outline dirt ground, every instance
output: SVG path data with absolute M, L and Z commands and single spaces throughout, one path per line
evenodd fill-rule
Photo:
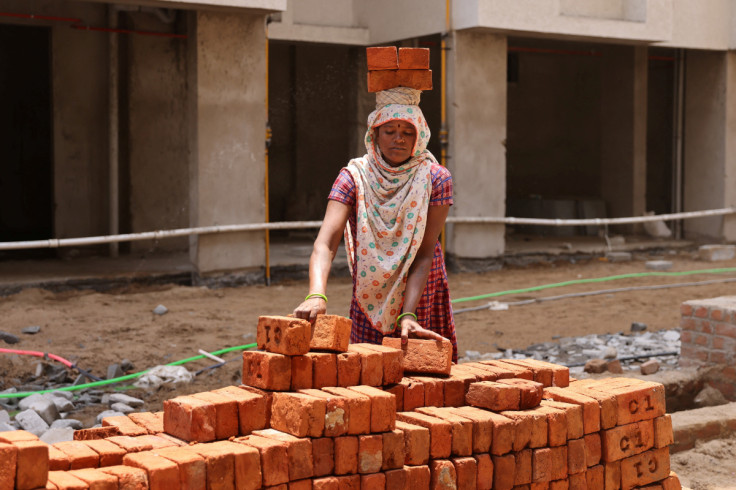
M 98 376 L 104 377 L 109 364 L 129 358 L 137 371 L 197 355 L 197 349 L 211 351 L 254 342 L 257 316 L 290 313 L 307 292 L 307 281 L 290 281 L 267 286 L 214 289 L 173 286 L 139 288 L 103 293 L 88 291 L 50 292 L 33 288 L 0 299 L 0 329 L 19 336 L 21 343 L 1 347 L 49 352 L 66 358 Z M 669 329 L 679 325 L 679 307 L 682 301 L 735 294 L 735 283 L 646 291 L 637 291 L 563 300 L 513 307 L 506 311 L 478 311 L 456 314 L 456 324 L 460 355 L 467 349 L 482 352 L 495 352 L 500 348 L 522 348 L 535 343 L 550 341 L 560 337 L 628 331 L 632 322 L 645 322 L 650 330 Z M 658 258 L 674 261 L 673 271 L 736 267 L 736 261 L 711 263 L 694 260 L 692 252 L 683 251 L 654 257 L 642 255 L 632 262 L 614 263 L 593 259 L 572 263 L 563 260 L 525 267 L 507 268 L 495 272 L 450 274 L 451 295 L 455 299 L 578 279 L 646 272 L 644 259 Z M 159 410 L 163 400 L 179 394 L 240 383 L 239 352 L 222 354 L 230 362 L 224 368 L 206 370 L 191 384 L 174 388 L 166 387 L 149 393 L 134 389 L 129 394 L 146 398 L 149 410 Z M 651 277 L 624 279 L 601 283 L 573 285 L 531 293 L 507 295 L 492 300 L 511 301 L 577 292 L 623 287 L 703 281 L 723 277 L 736 277 L 731 274 L 701 274 L 679 277 Z M 329 313 L 347 315 L 351 290 L 350 278 L 336 278 L 329 281 Z M 2 389 L 10 386 L 13 379 L 23 378 L 34 361 L 11 361 L 5 356 L 0 358 Z M 192 371 L 212 365 L 214 361 L 204 359 L 185 364 Z M 36 335 L 22 335 L 21 329 L 38 324 L 42 330 Z M 454 304 L 456 309 L 488 303 L 489 299 Z M 735 466 L 732 440 L 727 450 L 719 451 Z M 161 317 L 151 312 L 160 303 L 170 311 Z M 687 461 L 679 466 L 684 474 L 698 466 Z M 98 411 L 75 414 L 75 418 L 93 417 Z M 715 487 L 699 486 L 693 488 L 736 488 L 732 485 Z M 718 458 L 706 452 L 703 457 Z

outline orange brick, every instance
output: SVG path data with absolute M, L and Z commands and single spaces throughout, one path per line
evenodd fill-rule
M 291 358 L 285 355 L 260 351 L 243 351 L 243 374 L 242 376 L 243 384 L 257 388 L 276 391 L 286 391 L 290 389 L 291 383 Z
M 451 412 L 472 422 L 472 429 L 473 433 L 472 437 L 473 453 L 485 453 L 489 452 L 493 438 L 493 418 L 487 415 L 487 412 L 473 407 L 454 407 L 450 408 Z
M 584 471 L 579 473 L 571 474 L 568 477 L 569 487 L 568 485 L 569 490 L 587 490 L 586 472 Z
M 48 475 L 48 482 L 56 486 L 53 488 L 62 488 L 65 490 L 84 490 L 90 487 L 84 482 L 84 481 L 64 471 L 50 471 Z
M 169 446 L 188 446 L 189 444 L 188 442 L 171 435 L 164 433 L 166 432 L 162 432 L 156 435 L 157 438 L 166 440 L 170 443 Z
M 583 472 L 587 469 L 586 454 L 586 447 L 585 440 L 581 438 L 581 439 L 570 440 L 567 445 L 568 459 L 568 474 L 577 474 Z
M 371 423 L 371 432 L 382 432 L 394 429 L 396 420 L 395 399 L 393 395 L 375 387 L 360 385 L 348 389 L 370 397 L 371 401 L 371 413 L 370 417 Z
M 131 453 L 143 451 L 147 451 L 152 449 L 152 445 L 144 440 L 138 439 L 137 437 L 123 436 L 114 436 L 107 439 L 106 440 L 117 445 L 127 453 Z
M 496 413 L 472 407 L 464 407 L 466 411 L 473 411 L 479 417 L 490 418 L 493 424 L 493 432 L 490 452 L 495 455 L 500 455 L 508 453 L 512 450 L 518 423 L 517 421 Z
M 272 429 L 264 429 L 266 430 L 255 431 L 253 435 L 269 438 L 286 443 L 289 465 L 289 474 L 291 480 L 297 480 L 310 477 L 314 475 L 319 476 L 315 474 L 314 462 L 316 462 L 318 448 L 313 447 L 315 442 L 322 439 L 299 438 L 287 433 Z
M 477 381 L 496 381 L 502 378 L 513 378 L 514 376 L 512 371 L 503 372 L 497 368 L 480 362 L 473 362 L 469 363 L 465 363 L 458 366 L 458 368 L 477 377 Z
M 109 466 L 122 465 L 123 458 L 127 452 L 117 444 L 104 439 L 100 439 L 98 440 L 94 440 L 80 441 L 98 454 L 100 467 Z
M 547 434 L 548 430 L 546 417 L 544 414 L 527 411 L 504 411 L 500 414 L 517 422 L 513 447 L 514 451 L 519 451 L 528 447 L 533 448 L 543 447 L 547 445 Z
M 356 475 L 346 475 L 337 477 L 338 487 L 339 490 L 360 490 L 361 479 L 361 475 L 354 474 Z
M 38 440 L 18 440 L 11 443 L 17 448 L 16 471 L 16 489 L 30 489 L 39 487 L 43 487 L 46 483 L 49 466 L 48 445 Z M 16 435 L 2 432 L 5 443 L 14 436 L 18 438 L 23 437 L 23 434 Z
M 557 480 L 564 479 L 568 474 L 568 446 L 550 447 L 552 464 L 552 479 Z
M 403 490 L 407 485 L 407 473 L 403 466 L 401 468 L 385 471 L 386 483 L 386 489 L 399 489 Z
M 146 471 L 135 467 L 120 465 L 101 468 L 98 471 L 115 476 L 118 480 L 118 488 L 123 489 L 145 489 L 149 488 L 148 477 Z
M 360 384 L 370 386 L 381 386 L 383 383 L 383 357 L 381 353 L 366 347 L 363 343 L 358 343 L 354 344 L 350 344 L 347 351 L 356 353 L 360 356 L 361 370 Z
M 458 488 L 458 481 L 455 467 L 451 461 L 447 460 L 432 460 L 429 464 L 431 475 L 431 479 L 430 488 L 434 490 L 449 490 Z
M 548 430 L 547 437 L 547 443 L 551 446 L 557 446 L 564 445 L 567 441 L 568 428 L 567 415 L 564 410 L 541 405 L 531 410 L 534 412 L 546 415 L 547 421 L 547 426 Z
M 409 465 L 426 465 L 429 459 L 430 433 L 428 428 L 419 425 L 397 420 L 396 425 L 396 430 L 402 431 L 404 440 L 404 451 L 405 457 L 403 463 Z
M 336 475 L 341 475 L 354 473 L 358 473 L 358 449 L 359 445 L 357 436 L 342 436 L 334 439 L 335 445 L 335 467 L 334 471 Z
M 429 454 L 432 459 L 446 458 L 450 456 L 452 448 L 452 424 L 442 419 L 435 417 L 415 412 L 402 412 L 397 414 L 397 420 L 427 428 L 430 434 Z
M 547 482 L 552 481 L 553 470 L 552 465 L 552 448 L 541 448 L 533 450 L 532 459 L 532 482 Z
M 236 400 L 227 396 L 213 392 L 203 392 L 190 395 L 192 397 L 214 405 L 215 409 L 215 438 L 219 440 L 224 439 L 238 435 L 239 430 L 238 423 L 238 408 Z
M 147 434 L 148 432 L 145 428 L 140 426 L 127 416 L 125 415 L 118 416 L 104 417 L 101 423 L 102 427 L 113 426 L 117 428 L 121 435 L 130 436 L 134 436 Z
M 313 476 L 325 476 L 333 473 L 335 463 L 334 442 L 334 438 L 326 437 L 310 440 L 313 451 Z
M 452 363 L 452 345 L 449 340 L 445 339 L 441 341 L 418 339 L 408 339 L 408 343 L 402 345 L 401 338 L 384 337 L 382 341 L 383 345 L 403 350 L 404 368 L 405 373 L 437 374 L 446 375 L 450 374 Z
M 13 489 L 15 485 L 15 480 L 18 457 L 18 449 L 12 444 L 4 442 L 0 442 L 0 461 L 3 461 L 0 465 L 0 488 L 7 489 Z
M 507 360 L 485 360 L 477 362 L 478 364 L 493 368 L 497 373 L 499 379 L 504 379 L 515 378 L 526 379 L 532 381 L 534 380 L 534 372 L 527 366 L 523 366 L 518 364 L 507 362 Z
M 235 386 L 230 386 L 213 390 L 213 392 L 233 399 L 237 402 L 238 416 L 239 435 L 248 435 L 254 430 L 262 429 L 267 427 L 270 419 L 270 402 L 267 396 L 258 389 L 254 392 Z
M 654 448 L 662 448 L 670 445 L 674 443 L 674 437 L 671 417 L 668 413 L 662 416 L 655 418 L 653 422 L 654 426 Z
M 271 427 L 298 437 L 322 437 L 325 425 L 326 400 L 299 393 L 274 393 L 272 405 Z
M 568 388 L 572 390 L 577 391 L 598 401 L 600 409 L 601 419 L 601 429 L 609 429 L 617 426 L 617 402 L 616 397 L 604 391 L 604 387 L 594 380 L 586 380 L 582 381 L 578 381 Z M 601 389 L 596 389 L 599 385 Z
M 423 383 L 414 380 L 410 378 L 403 378 L 400 384 L 404 385 L 404 398 L 403 411 L 411 411 L 419 407 L 425 406 L 425 387 Z
M 439 378 L 417 376 L 409 378 L 412 380 L 423 385 L 424 387 L 424 407 L 444 407 L 444 397 L 443 384 Z
M 214 404 L 189 396 L 182 396 L 164 401 L 164 426 L 165 432 L 186 441 L 193 441 L 204 442 L 216 440 L 216 409 Z
M 354 386 L 360 384 L 361 369 L 360 356 L 357 352 L 344 352 L 337 355 L 338 386 L 345 387 Z
M 418 90 L 426 91 L 427 90 L 432 90 L 433 86 L 432 79 L 432 70 L 405 70 L 399 69 L 396 73 L 396 82 L 399 86 L 412 88 Z
M 604 484 L 603 488 L 608 489 L 612 489 L 617 490 L 621 488 L 621 461 L 617 461 L 609 463 L 603 463 L 603 467 L 604 469 L 603 474 Z
M 464 389 L 466 392 L 471 382 L 481 381 L 477 375 L 473 373 L 473 371 L 465 368 L 465 364 L 453 364 L 451 368 L 451 372 L 450 376 L 456 378 L 460 380 L 464 383 Z
M 97 490 L 118 490 L 118 478 L 114 476 L 96 469 L 80 469 L 78 470 L 70 471 L 68 474 L 73 476 L 85 483 L 85 488 Z
M 515 485 L 523 485 L 530 484 L 532 479 L 532 449 L 528 449 L 513 453 L 515 458 Z
M 261 468 L 259 451 L 254 448 L 231 441 L 217 441 L 208 445 L 220 449 L 224 452 L 228 452 L 234 456 L 234 477 L 235 486 L 238 490 L 243 489 L 247 490 L 260 488 L 264 476 Z
M 585 473 L 586 477 L 587 489 L 600 489 L 604 488 L 604 469 L 603 465 L 594 465 L 596 466 L 589 467 Z
M 499 379 L 497 383 L 518 387 L 520 391 L 520 409 L 526 409 L 538 407 L 542 398 L 543 388 L 543 384 L 536 381 L 532 381 L 516 378 L 510 379 Z
M 23 430 L 17 430 L 11 431 L 0 432 L 0 442 L 13 443 L 23 441 L 39 441 L 39 437 L 27 431 Z
M 333 387 L 337 386 L 337 356 L 333 353 L 326 353 L 310 352 L 305 355 L 312 359 L 312 370 L 313 374 L 312 383 L 312 388 Z
M 600 433 L 596 433 L 592 434 L 584 435 L 586 463 L 589 467 L 599 464 L 602 458 L 602 446 Z
M 586 435 L 600 430 L 600 407 L 597 400 L 582 394 L 578 393 L 567 388 L 549 387 L 544 390 L 544 397 L 553 400 L 581 405 L 583 412 L 583 430 Z
M 491 490 L 493 483 L 493 475 L 494 469 L 491 455 L 486 453 L 487 454 L 476 454 L 473 456 L 476 461 L 477 469 L 477 476 L 476 480 L 477 484 L 477 490 Z
M 513 453 L 501 456 L 493 455 L 492 458 L 494 470 L 493 475 L 493 488 L 508 490 L 513 488 L 515 480 L 516 461 Z
M 179 476 L 180 488 L 185 489 L 206 488 L 206 459 L 188 447 L 171 447 L 162 449 L 157 451 L 158 455 L 171 461 L 177 464 L 179 471 Z
M 324 435 L 327 437 L 334 437 L 344 435 L 348 432 L 350 414 L 349 409 L 349 404 L 347 399 L 338 395 L 317 389 L 299 390 L 299 392 L 307 395 L 323 399 L 326 401 L 324 429 Z
M 139 468 L 145 470 L 148 476 L 149 488 L 152 490 L 164 490 L 178 487 L 179 483 L 179 470 L 177 464 L 150 451 L 146 451 L 126 455 L 123 459 L 123 465 Z
M 260 316 L 258 320 L 257 329 L 257 343 L 258 349 L 270 352 L 292 356 L 306 354 L 309 350 L 310 343 L 312 332 L 312 328 L 309 321 L 292 317 L 278 316 Z
M 312 388 L 313 378 L 313 371 L 312 358 L 306 355 L 291 356 L 291 390 L 307 389 Z
M 127 415 L 135 424 L 147 430 L 149 434 L 157 434 L 163 432 L 163 412 L 158 412 L 154 413 L 150 412 L 135 412 Z
M 311 479 L 298 480 L 300 481 L 289 482 L 288 486 L 288 490 L 312 490 L 313 487 Z
M 569 480 L 566 478 L 561 480 L 557 480 L 549 482 L 549 490 L 569 490 Z
M 583 437 L 584 433 L 583 424 L 583 409 L 580 405 L 551 400 L 545 400 L 543 399 L 539 406 L 562 410 L 566 413 L 567 429 L 567 439 L 577 439 Z
M 451 454 L 454 456 L 469 456 L 473 450 L 473 443 L 472 439 L 473 431 L 473 424 L 472 420 L 456 415 L 453 410 L 448 408 L 427 407 L 417 409 L 417 413 L 422 413 L 442 419 L 452 424 L 452 445 Z
M 84 443 L 79 441 L 66 441 L 54 444 L 54 447 L 67 455 L 70 465 L 70 469 L 95 468 L 99 466 L 100 460 L 99 454 Z
M 404 397 L 405 385 L 398 383 L 397 384 L 387 385 L 389 386 L 384 385 L 383 390 L 394 395 L 396 403 L 396 412 L 404 411 Z
M 465 386 L 464 381 L 461 377 L 452 375 L 447 378 L 440 378 L 440 381 L 443 386 L 444 402 L 444 406 L 449 407 L 460 407 L 465 405 Z
M 383 438 L 381 434 L 371 434 L 358 436 L 358 472 L 362 474 L 369 473 L 374 473 L 380 471 L 383 463 Z
M 503 384 L 492 381 L 484 381 L 471 384 L 466 395 L 466 401 L 470 405 L 495 411 L 514 410 L 519 410 L 520 404 L 520 388 L 516 386 Z
M 399 48 L 398 53 L 398 68 L 403 69 L 424 70 L 429 69 L 429 48 Z
M 661 481 L 662 490 L 682 490 L 682 486 L 678 476 L 675 472 L 671 471 L 669 476 Z
M 654 446 L 654 425 L 652 420 L 648 420 L 616 427 L 612 429 L 601 431 L 601 439 L 602 455 L 603 461 L 607 462 L 614 461 L 629 457 L 646 451 Z
M 153 450 L 169 447 L 179 446 L 181 444 L 178 443 L 176 438 L 168 438 L 162 437 L 159 435 L 146 434 L 148 435 L 137 436 L 133 439 L 136 439 L 143 444 L 150 445 Z
M 386 477 L 384 473 L 374 473 L 372 474 L 367 474 L 361 475 L 360 480 L 360 488 L 371 489 L 375 489 L 377 490 L 386 488 Z
M 429 467 L 425 464 L 420 466 L 405 466 L 407 486 L 405 490 L 420 490 L 430 488 L 431 475 Z
M 325 392 L 344 397 L 348 402 L 348 409 L 350 413 L 348 420 L 348 434 L 354 435 L 363 434 L 368 434 L 371 430 L 371 398 L 367 395 L 342 387 L 337 387 L 333 388 L 323 388 Z
M 312 481 L 312 485 L 313 490 L 339 490 L 337 477 L 329 476 L 328 477 L 316 478 Z
M 348 349 L 349 340 L 352 327 L 352 319 L 336 315 L 327 315 L 323 314 L 317 316 L 312 329 L 312 336 L 310 344 L 310 349 L 315 350 L 325 350 L 339 352 L 346 352 Z
M 668 477 L 670 473 L 670 460 L 668 447 L 667 448 L 655 449 L 621 460 L 621 486 L 622 490 L 626 490 L 658 481 Z
M 251 435 L 234 439 L 235 442 L 252 447 L 257 449 L 260 455 L 260 467 L 262 470 L 263 484 L 267 486 L 285 483 L 289 481 L 289 461 L 286 443 L 276 440 L 255 435 Z
M 627 379 L 628 385 L 617 385 L 610 382 L 604 386 L 606 391 L 615 395 L 618 407 L 617 416 L 618 424 L 623 425 L 645 420 L 653 419 L 665 414 L 665 399 L 664 386 L 659 383 L 631 379 Z
M 73 436 L 74 440 L 94 440 L 105 439 L 114 436 L 122 435 L 119 429 L 114 426 L 107 426 L 103 427 L 98 427 L 86 429 L 75 430 Z
M 53 445 L 48 445 L 49 457 L 49 471 L 66 471 L 70 469 L 70 459 L 68 455 L 58 449 Z M 13 468 L 15 468 L 17 457 L 17 449 L 13 449 L 14 453 L 12 457 L 13 463 Z M 15 447 L 4 443 L 0 443 L 0 454 L 4 453 L 3 448 L 8 447 Z M 0 461 L 5 461 L 1 456 Z M 4 488 L 3 485 L 0 484 L 0 488 Z M 1 476 L 0 478 L 0 482 L 3 481 Z
M 389 347 L 379 344 L 363 343 L 365 344 L 358 344 L 365 348 L 376 351 L 382 354 L 383 377 L 382 382 L 383 385 L 398 383 L 402 380 L 404 374 L 403 367 L 403 352 L 399 349 Z
M 398 59 L 397 48 L 394 46 L 389 46 L 385 47 L 370 47 L 366 48 L 366 54 L 368 70 L 389 70 L 398 69 Z

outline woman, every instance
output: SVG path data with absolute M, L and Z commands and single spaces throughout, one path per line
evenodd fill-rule
M 438 239 L 452 203 L 452 183 L 449 171 L 438 164 L 427 148 L 430 132 L 418 104 L 420 91 L 400 87 L 377 93 L 377 110 L 370 114 L 365 139 L 367 153 L 364 157 L 352 160 L 341 171 L 333 185 L 323 222 L 310 259 L 310 289 L 305 301 L 294 310 L 295 316 L 314 321 L 317 314 L 325 313 L 327 304 L 326 287 L 330 268 L 344 230 L 349 263 L 353 278 L 353 297 L 349 314 L 353 322 L 351 342 L 381 343 L 383 336 L 401 336 L 403 344 L 411 336 L 429 339 L 449 338 L 453 345 L 453 361 L 457 361 L 457 346 L 443 254 Z

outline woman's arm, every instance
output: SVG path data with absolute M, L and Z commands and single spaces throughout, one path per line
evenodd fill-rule
M 423 239 L 416 256 L 409 270 L 404 299 L 403 312 L 410 312 L 414 313 L 424 290 L 426 286 L 427 279 L 431 270 L 435 247 L 449 212 L 449 204 L 439 206 L 429 206 L 427 217 L 427 223 Z M 402 344 L 406 342 L 410 333 L 416 337 L 440 340 L 444 337 L 423 327 L 408 314 L 400 319 Z
M 324 219 L 314 245 L 310 260 L 309 275 L 310 288 L 309 293 L 325 294 L 330 268 L 338 249 L 342 235 L 352 207 L 338 201 L 330 200 L 327 206 Z M 302 302 L 294 311 L 294 316 L 314 322 L 317 314 L 324 314 L 326 310 L 326 301 L 322 298 L 316 296 Z

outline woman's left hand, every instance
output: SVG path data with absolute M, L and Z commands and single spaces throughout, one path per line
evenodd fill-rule
M 433 340 L 444 340 L 444 337 L 433 331 L 424 328 L 411 316 L 408 315 L 401 318 L 400 324 L 401 328 L 401 343 L 406 345 L 409 337 Z

